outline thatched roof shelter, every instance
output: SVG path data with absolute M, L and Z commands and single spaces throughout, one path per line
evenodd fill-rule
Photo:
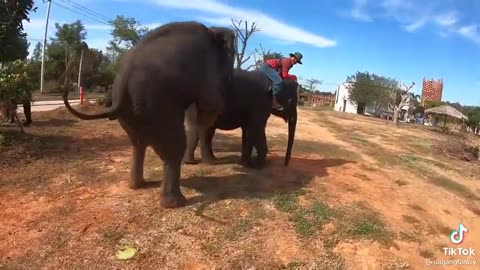
M 445 117 L 445 121 L 444 126 L 446 125 L 446 121 L 447 117 L 451 117 L 456 118 L 462 120 L 468 121 L 468 117 L 453 107 L 449 105 L 442 105 L 432 108 L 428 109 L 423 112 L 426 114 L 431 114 L 444 115 Z

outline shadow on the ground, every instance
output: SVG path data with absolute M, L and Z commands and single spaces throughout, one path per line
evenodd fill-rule
M 354 162 L 343 159 L 310 159 L 306 158 L 292 157 L 288 168 L 283 165 L 283 157 L 273 156 L 269 158 L 269 166 L 262 170 L 246 169 L 242 167 L 236 168 L 239 173 L 223 176 L 196 176 L 182 180 L 180 184 L 184 187 L 193 189 L 202 194 L 189 199 L 188 205 L 196 204 L 200 204 L 196 211 L 196 214 L 208 219 L 215 220 L 214 218 L 205 216 L 204 211 L 210 205 L 225 199 L 243 199 L 266 198 L 272 197 L 281 194 L 295 192 L 305 188 L 313 179 L 328 176 L 327 168 L 339 166 Z
M 61 119 L 54 118 L 50 119 L 44 119 L 32 121 L 31 125 L 28 127 L 67 127 L 73 125 L 78 122 L 80 122 L 78 120 L 66 119 Z
M 98 156 L 98 152 L 113 151 L 131 146 L 127 136 L 117 136 L 110 134 L 102 134 L 97 136 L 83 137 L 79 137 L 67 130 L 61 134 L 57 134 L 49 133 L 45 134 L 35 133 L 26 133 L 22 134 L 12 127 L 7 129 L 0 129 L 0 133 L 2 137 L 0 153 L 12 153 L 16 151 L 21 151 L 26 157 L 36 159 L 60 158 L 70 160 L 88 159 Z M 14 156 L 4 155 L 1 160 L 5 161 L 11 157 L 15 158 Z

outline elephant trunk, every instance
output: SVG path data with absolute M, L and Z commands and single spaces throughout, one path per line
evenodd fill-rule
M 289 111 L 288 109 L 288 137 L 287 150 L 286 152 L 284 166 L 288 166 L 291 156 L 295 134 L 297 121 L 297 108 L 296 103 L 294 103 L 290 105 L 291 107 Z

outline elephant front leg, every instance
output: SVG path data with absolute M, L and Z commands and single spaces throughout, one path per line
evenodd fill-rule
M 248 141 L 255 147 L 257 152 L 257 156 L 255 160 L 254 167 L 258 169 L 263 169 L 266 164 L 266 158 L 268 150 L 266 135 L 265 133 L 266 119 L 263 120 L 259 118 L 255 118 L 257 119 L 250 121 L 247 129 L 248 135 Z
M 258 135 L 253 139 L 254 141 L 254 145 L 257 151 L 257 156 L 255 160 L 255 168 L 259 169 L 263 169 L 264 168 L 266 164 L 266 160 L 268 149 L 265 131 L 264 128 L 262 131 L 258 131 Z
M 200 133 L 200 145 L 201 151 L 202 161 L 207 163 L 212 164 L 216 162 L 216 158 L 213 153 L 212 144 L 213 139 L 215 132 L 215 128 L 209 128 L 202 130 Z
M 247 128 L 246 127 L 242 127 L 242 152 L 240 162 L 243 166 L 251 168 L 253 165 L 251 158 L 253 149 L 253 145 L 250 140 L 248 134 Z
M 131 175 L 129 183 L 129 187 L 132 189 L 140 188 L 144 186 L 145 184 L 144 175 L 144 161 L 146 149 L 146 145 L 138 143 L 135 143 L 133 149 L 132 162 Z

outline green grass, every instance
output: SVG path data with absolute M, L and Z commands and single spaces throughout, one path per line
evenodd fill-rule
M 232 241 L 237 239 L 247 232 L 252 228 L 253 228 L 253 222 L 249 219 L 240 219 L 235 221 L 233 225 L 226 233 L 226 237 L 227 239 Z
M 370 239 L 386 245 L 392 245 L 393 234 L 386 229 L 386 226 L 379 216 L 379 214 L 370 209 L 362 203 L 356 203 L 350 206 L 344 206 L 337 209 L 335 216 L 338 221 L 336 224 L 338 226 L 337 233 L 337 239 L 346 239 L 350 238 L 357 239 Z
M 379 215 L 361 203 L 356 203 L 350 206 L 344 206 L 337 208 L 332 208 L 319 200 L 315 200 L 312 204 L 307 207 L 300 206 L 298 202 L 298 194 L 285 194 L 276 197 L 274 200 L 275 205 L 278 210 L 289 214 L 289 220 L 292 224 L 296 232 L 300 237 L 307 238 L 315 234 L 325 223 L 333 222 L 337 229 L 327 242 L 334 244 L 339 240 L 343 239 L 356 238 L 370 239 L 386 244 L 391 243 L 392 234 L 386 230 L 385 226 Z
M 298 209 L 298 198 L 296 194 L 284 194 L 277 196 L 274 200 L 275 207 L 279 210 L 285 212 L 290 213 Z

